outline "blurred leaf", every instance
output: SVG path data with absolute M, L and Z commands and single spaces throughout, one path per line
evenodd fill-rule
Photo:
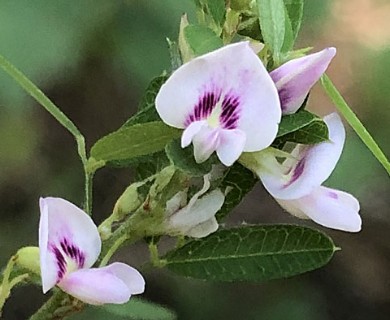
M 125 304 L 121 305 L 106 305 L 102 307 L 111 313 L 116 315 L 123 316 L 129 319 L 150 320 L 167 320 L 176 319 L 175 314 L 170 310 L 156 304 L 139 299 L 135 298 L 131 298 L 129 302 Z
M 122 160 L 127 160 L 159 151 L 164 149 L 167 143 L 169 143 L 172 139 L 177 138 L 181 135 L 181 130 L 168 126 L 162 122 L 158 121 L 150 122 L 138 124 L 122 128 L 102 138 L 95 143 L 91 149 L 91 157 L 98 161 L 101 160 L 105 161 Z
M 284 42 L 285 32 L 285 8 L 283 0 L 257 0 L 257 1 L 261 31 L 265 44 L 269 45 L 274 57 L 278 58 L 280 54 Z
M 225 19 L 226 10 L 225 5 L 225 0 L 208 0 L 206 1 L 208 8 L 208 9 L 216 24 L 221 27 L 223 26 Z
M 262 226 L 251 226 L 217 231 L 206 238 L 192 241 L 175 251 L 170 252 L 165 258 L 167 263 L 167 268 L 181 275 L 208 280 L 229 281 L 264 281 L 273 279 L 284 278 L 296 275 L 319 268 L 329 262 L 337 248 L 329 237 L 319 231 L 305 227 L 289 225 L 266 225 Z
M 167 145 L 165 149 L 167 157 L 176 168 L 191 176 L 195 177 L 199 177 L 204 175 L 210 172 L 212 168 L 212 164 L 217 162 L 216 157 L 212 156 L 206 161 L 202 163 L 196 163 L 194 156 L 194 153 L 192 145 L 186 148 L 182 148 L 180 142 L 180 138 L 172 141 Z
M 219 187 L 223 190 L 230 189 L 228 193 L 225 198 L 225 201 L 221 209 L 217 212 L 216 216 L 219 221 L 221 220 L 228 214 L 239 204 L 247 193 L 252 190 L 256 183 L 257 183 L 258 179 L 252 172 L 237 162 L 229 168 L 227 173 L 223 179 Z
M 133 320 L 171 320 L 176 319 L 176 315 L 172 311 L 161 306 L 141 299 L 132 297 L 128 303 L 120 305 L 112 305 L 112 304 L 100 306 L 89 306 L 81 313 L 70 318 L 73 320 L 88 320 L 92 319 L 97 320 L 105 320 L 109 319 L 116 320 L 122 320 L 126 319 Z
M 293 39 L 293 41 L 295 41 L 301 26 L 303 16 L 304 0 L 284 0 L 285 5 L 287 10 L 289 19 L 291 23 Z
M 184 34 L 187 42 L 195 55 L 201 55 L 210 52 L 219 48 L 223 46 L 222 40 L 210 29 L 206 27 L 198 25 L 193 25 L 189 24 L 191 25 L 186 26 L 184 30 Z
M 294 43 L 295 41 L 293 33 L 292 26 L 290 19 L 288 15 L 287 9 L 285 7 L 285 32 L 283 45 L 281 49 L 282 52 L 288 52 L 293 49 Z
M 160 120 L 160 118 L 155 107 L 155 99 L 161 87 L 167 79 L 169 77 L 162 75 L 151 80 L 151 81 L 146 89 L 142 99 L 141 100 L 138 107 L 138 112 L 126 121 L 123 127 L 130 126 L 139 123 L 143 123 L 147 122 Z

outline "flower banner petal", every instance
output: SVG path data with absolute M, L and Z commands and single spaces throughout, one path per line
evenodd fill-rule
M 40 198 L 40 206 L 41 216 L 39 230 L 39 240 L 41 267 L 41 271 L 43 290 L 45 292 L 55 285 L 68 271 L 69 264 L 72 264 L 71 268 L 75 269 L 82 268 L 88 268 L 93 265 L 100 253 L 101 247 L 101 240 L 96 226 L 92 220 L 85 212 L 66 200 L 59 198 Z
M 182 147 L 187 146 L 193 140 L 195 156 L 197 162 L 205 161 L 223 142 L 220 136 L 222 130 L 241 130 L 245 136 L 244 140 L 240 136 L 236 143 L 240 144 L 244 141 L 243 151 L 257 151 L 268 147 L 276 136 L 281 118 L 281 111 L 279 97 L 275 85 L 263 64 L 250 47 L 249 42 L 239 42 L 227 46 L 191 60 L 176 70 L 161 88 L 156 98 L 156 108 L 163 121 L 171 126 L 186 129 L 182 138 Z M 226 159 L 227 153 L 221 151 L 224 163 L 231 163 L 231 159 Z M 198 123 L 205 121 L 207 128 Z M 235 154 L 234 159 L 239 158 Z

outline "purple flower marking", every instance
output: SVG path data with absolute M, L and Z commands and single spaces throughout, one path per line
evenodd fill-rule
M 64 255 L 73 260 L 77 265 L 79 269 L 83 268 L 85 261 L 85 255 L 78 247 L 71 243 L 65 238 L 61 241 L 59 246 L 51 245 L 52 250 L 56 258 L 57 262 L 58 270 L 57 274 L 58 278 L 57 283 L 62 280 L 67 270 L 67 264 L 66 259 Z
M 237 123 L 239 118 L 239 108 L 240 102 L 238 97 L 232 94 L 230 94 L 225 96 L 223 101 L 222 104 L 222 112 L 220 116 L 220 121 L 223 128 L 228 129 L 234 129 L 237 127 Z
M 222 90 L 218 89 L 215 89 L 211 91 L 206 91 L 199 99 L 193 110 L 190 114 L 185 121 L 185 127 L 188 127 L 192 122 L 204 120 L 211 115 L 212 112 L 220 100 L 222 95 Z M 236 129 L 239 118 L 239 108 L 240 102 L 238 96 L 230 93 L 223 97 L 223 100 L 221 105 L 222 111 L 219 117 L 222 128 L 227 129 Z
M 329 197 L 333 199 L 336 199 L 337 201 L 338 197 L 338 196 L 336 192 L 330 191 L 329 190 L 328 195 Z
M 214 90 L 206 92 L 200 98 L 196 105 L 195 106 L 192 113 L 189 115 L 185 121 L 185 127 L 186 127 L 190 124 L 195 121 L 203 120 L 209 116 L 219 100 L 220 100 L 221 94 L 221 90 Z

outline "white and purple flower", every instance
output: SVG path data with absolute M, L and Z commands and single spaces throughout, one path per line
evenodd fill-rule
M 40 207 L 41 215 L 39 229 L 39 238 L 40 260 L 42 284 L 44 294 L 56 285 L 69 294 L 89 304 L 95 304 L 114 303 L 119 304 L 127 302 L 133 294 L 139 294 L 144 292 L 145 282 L 141 274 L 135 269 L 123 263 L 115 263 L 99 268 L 91 268 L 96 261 L 101 251 L 101 240 L 96 226 L 88 215 L 76 206 L 64 199 L 48 197 L 40 199 Z
M 255 170 L 267 190 L 278 202 L 284 208 L 293 215 L 302 218 L 309 218 L 321 225 L 335 229 L 352 232 L 358 232 L 361 228 L 361 219 L 359 215 L 359 201 L 348 193 L 322 186 L 323 182 L 328 178 L 334 169 L 342 152 L 345 136 L 345 131 L 340 118 L 335 112 L 323 118 L 327 125 L 329 133 L 329 141 L 313 145 L 304 145 L 298 144 L 287 159 L 280 164 L 274 155 L 269 152 L 262 156 L 262 165 Z
M 271 72 L 270 75 L 277 87 L 283 114 L 291 114 L 296 112 L 300 108 L 313 85 L 315 84 L 326 70 L 336 53 L 336 48 L 330 47 L 319 52 L 295 59 L 289 61 Z
M 242 152 L 250 152 L 262 150 L 270 145 L 276 137 L 281 116 L 281 110 L 279 98 L 275 85 L 269 74 L 260 60 L 253 51 L 248 42 L 235 43 L 194 59 L 185 64 L 175 71 L 161 88 L 156 98 L 156 108 L 163 121 L 171 126 L 184 129 L 181 142 L 183 148 L 193 143 L 195 160 L 199 163 L 206 161 L 215 150 L 222 164 L 230 166 L 238 159 Z

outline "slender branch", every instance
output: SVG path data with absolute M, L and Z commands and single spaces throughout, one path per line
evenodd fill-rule
M 323 75 L 321 79 L 322 86 L 330 98 L 336 106 L 338 110 L 345 118 L 363 142 L 367 147 L 373 154 L 386 170 L 389 175 L 390 173 L 390 163 L 383 152 L 370 134 L 358 118 L 354 112 L 353 112 L 327 75 Z

